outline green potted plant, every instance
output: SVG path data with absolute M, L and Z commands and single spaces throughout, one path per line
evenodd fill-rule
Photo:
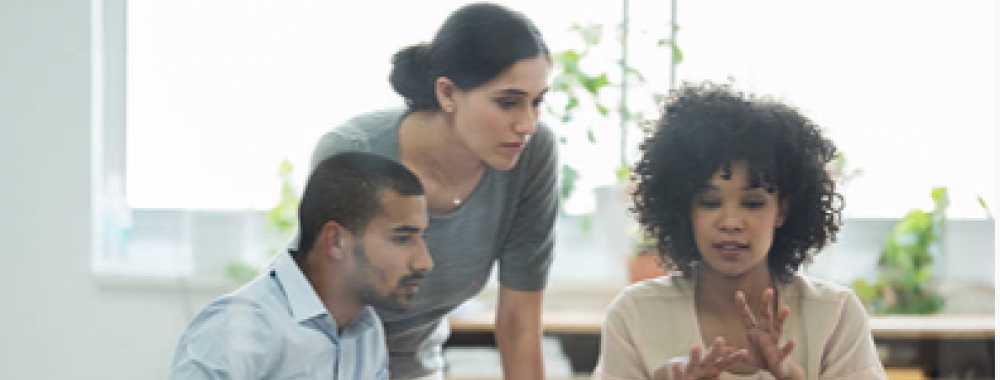
M 942 258 L 948 201 L 947 188 L 934 188 L 931 194 L 935 206 L 931 211 L 913 210 L 897 223 L 887 238 L 878 261 L 878 274 L 873 284 L 859 278 L 852 283 L 852 288 L 871 313 L 879 315 L 890 314 L 931 314 L 940 312 L 945 305 L 945 300 L 936 289 L 932 264 L 935 257 Z
M 636 97 L 636 90 L 647 91 L 637 87 L 646 82 L 646 76 L 637 68 L 631 65 L 628 58 L 628 47 L 630 22 L 628 16 L 628 0 L 622 2 L 624 18 L 613 31 L 602 25 L 575 26 L 571 29 L 582 41 L 581 48 L 561 51 L 553 54 L 555 73 L 551 90 L 554 95 L 546 105 L 547 112 L 563 124 L 571 123 L 583 114 L 595 115 L 618 127 L 619 156 L 614 171 L 617 187 L 597 189 L 598 204 L 608 197 L 621 198 L 617 203 L 626 203 L 629 175 L 628 160 L 626 155 L 631 133 L 640 133 L 640 127 L 644 118 L 642 114 L 630 108 L 626 95 Z M 645 278 L 664 271 L 656 265 L 655 247 L 645 244 L 646 240 L 634 235 L 624 237 L 634 245 L 632 252 L 626 257 L 630 278 Z M 574 193 L 579 180 L 584 174 L 568 161 L 561 168 L 561 196 L 567 201 Z M 564 144 L 596 144 L 598 139 L 592 125 L 587 124 L 585 141 L 582 136 L 561 136 L 560 141 Z M 671 49 L 671 70 L 683 58 L 672 36 L 658 39 L 654 48 L 667 47 Z M 646 93 L 652 99 L 663 99 L 662 93 Z M 585 229 L 590 227 L 590 219 L 584 216 Z M 618 56 L 615 60 L 600 61 L 609 56 Z M 585 69 L 604 68 L 598 72 L 589 72 Z M 676 35 L 677 27 L 673 25 L 671 33 Z M 620 232 L 627 235 L 630 227 Z M 574 132 L 580 128 L 563 129 Z M 612 38 L 606 35 L 610 32 L 614 33 Z M 610 99 L 617 94 L 619 99 Z M 608 103 L 618 103 L 613 106 Z
M 287 243 L 294 233 L 297 225 L 297 214 L 299 202 L 299 198 L 292 184 L 293 165 L 287 160 L 282 160 L 277 175 L 281 182 L 281 190 L 279 202 L 266 213 L 266 232 L 265 237 L 268 257 L 273 257 L 286 248 Z M 256 277 L 260 269 L 260 264 L 243 260 L 230 263 L 226 269 L 226 273 L 229 278 L 239 283 L 244 283 Z

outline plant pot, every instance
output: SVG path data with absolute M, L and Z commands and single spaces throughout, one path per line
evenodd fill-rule
M 663 267 L 659 265 L 657 251 L 652 248 L 646 248 L 631 256 L 628 260 L 628 277 L 629 283 L 633 283 L 644 280 L 663 276 L 666 272 Z

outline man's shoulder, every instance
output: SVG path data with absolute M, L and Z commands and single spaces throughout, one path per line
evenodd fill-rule
M 224 325 L 228 329 L 239 329 L 243 330 L 258 329 L 269 329 L 273 323 L 277 320 L 284 308 L 278 293 L 274 291 L 272 282 L 267 275 L 257 278 L 235 290 L 212 301 L 199 312 L 192 323 L 192 327 L 199 324 L 211 325 Z
M 226 373 L 234 378 L 257 378 L 274 366 L 286 344 L 284 335 L 286 331 L 281 324 L 280 303 L 273 302 L 272 297 L 259 290 L 269 277 L 265 275 L 236 290 L 212 301 L 197 313 L 183 334 L 176 349 L 171 378 L 202 378 L 206 367 Z

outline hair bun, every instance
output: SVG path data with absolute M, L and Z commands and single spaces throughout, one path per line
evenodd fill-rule
M 437 106 L 437 100 L 433 90 L 434 86 L 430 82 L 428 69 L 429 65 L 429 55 L 430 45 L 425 42 L 404 47 L 393 55 L 392 60 L 393 66 L 390 76 L 390 82 L 394 90 L 405 99 L 408 106 L 414 109 L 432 108 Z

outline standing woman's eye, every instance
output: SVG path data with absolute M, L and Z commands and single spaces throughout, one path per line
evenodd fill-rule
M 519 101 L 518 100 L 508 99 L 498 99 L 494 101 L 502 108 L 505 109 L 512 109 L 518 106 L 519 105 Z

